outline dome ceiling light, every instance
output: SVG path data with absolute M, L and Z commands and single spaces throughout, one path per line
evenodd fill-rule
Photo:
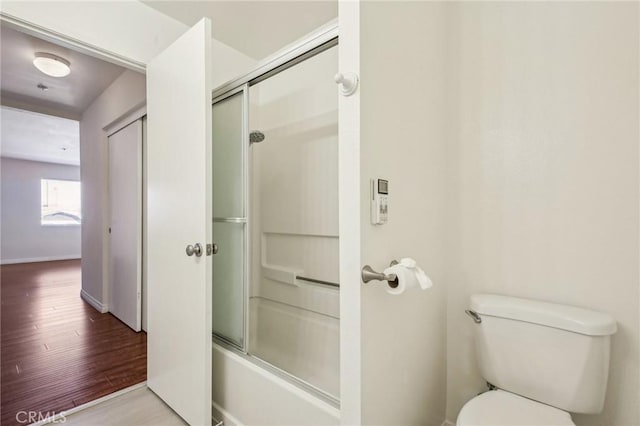
M 54 77 L 64 77 L 70 74 L 71 70 L 69 61 L 56 55 L 42 52 L 37 52 L 33 63 L 36 68 L 45 74 Z

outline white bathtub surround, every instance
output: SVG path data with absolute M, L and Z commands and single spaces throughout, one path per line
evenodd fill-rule
M 256 364 L 246 357 L 214 344 L 213 349 L 213 399 L 214 417 L 231 425 L 254 425 L 263 424 L 304 426 L 309 425 L 325 426 L 340 425 L 340 412 L 338 408 L 315 397 L 284 379 Z

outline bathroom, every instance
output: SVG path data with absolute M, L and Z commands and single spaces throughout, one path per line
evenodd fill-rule
M 249 370 L 265 378 L 261 364 L 249 364 L 229 344 L 215 343 L 213 372 L 214 404 L 229 412 L 224 424 L 290 424 L 304 412 L 306 424 L 453 425 L 465 403 L 487 388 L 476 363 L 473 332 L 476 324 L 465 314 L 473 294 L 492 293 L 575 306 L 611 314 L 618 327 L 612 338 L 606 399 L 601 414 L 571 414 L 575 425 L 640 426 L 640 133 L 640 8 L 637 2 L 340 2 L 336 5 L 339 34 L 335 65 L 328 76 L 337 107 L 336 121 L 337 231 L 339 265 L 326 276 L 308 275 L 317 280 L 340 283 L 338 312 L 339 326 L 339 374 L 332 388 L 312 383 L 313 390 L 280 372 L 268 370 L 289 394 L 272 394 L 265 385 L 244 388 Z M 369 265 L 378 272 L 404 257 L 412 257 L 434 283 L 428 290 L 413 289 L 396 296 L 388 294 L 385 281 L 361 282 L 361 267 Z M 370 179 L 389 181 L 388 221 L 382 225 L 370 224 Z M 347 97 L 340 93 L 332 79 L 335 72 L 359 76 L 357 91 Z M 250 131 L 263 131 L 265 139 L 245 148 L 252 151 L 274 149 L 270 123 L 250 123 Z M 247 108 L 258 108 L 250 89 L 270 82 L 266 79 L 248 87 Z M 22 11 L 24 18 L 38 23 L 39 17 Z M 274 358 L 262 360 L 286 371 Z M 297 404 L 308 404 L 296 414 Z M 245 238 L 256 238 L 250 229 Z
M 494 293 L 582 307 L 611 314 L 618 325 L 612 340 L 609 382 L 601 414 L 571 414 L 575 424 L 639 425 L 638 406 L 638 253 L 638 4 L 363 2 L 358 5 L 346 2 L 339 8 L 340 44 L 255 84 L 249 83 L 248 131 L 261 140 L 248 145 L 248 195 L 251 257 L 246 351 L 255 358 L 314 388 L 309 391 L 333 407 L 339 401 L 341 424 L 454 424 L 465 403 L 487 388 L 474 354 L 474 322 L 465 314 L 474 293 Z M 250 402 L 245 415 L 240 394 L 260 396 L 238 386 L 227 353 L 214 345 L 214 412 L 227 423 L 299 424 L 302 419 L 278 413 L 271 417 Z M 384 281 L 361 282 L 360 271 L 365 264 L 379 272 L 404 257 L 414 258 L 434 283 L 431 288 L 390 295 Z M 339 284 L 339 304 L 328 299 L 334 288 L 293 279 L 298 287 L 321 291 L 295 297 L 288 302 L 314 300 L 317 305 L 301 314 L 281 311 L 289 267 L 304 271 L 303 276 Z M 371 224 L 370 179 L 388 180 L 388 216 L 386 224 Z M 354 96 L 330 90 L 335 72 L 358 75 L 359 86 Z M 319 242 L 284 240 L 314 218 L 313 228 L 294 233 L 331 236 L 323 253 Z M 334 423 L 323 414 L 291 404 L 312 423 Z M 350 18 L 359 21 L 359 35 L 342 37 Z M 324 102 L 337 112 L 320 120 Z M 359 132 L 359 147 L 349 143 L 352 133 Z M 214 98 L 214 159 L 216 147 L 216 106 Z M 217 386 L 216 373 L 226 378 Z M 216 168 L 214 162 L 214 212 Z M 216 265 L 214 257 L 214 302 Z
M 361 49 L 361 177 L 383 174 L 390 182 L 390 223 L 378 228 L 363 224 L 361 261 L 381 268 L 390 259 L 410 253 L 433 279 L 435 287 L 414 298 L 392 299 L 373 285 L 362 289 L 363 424 L 436 424 L 444 418 L 454 424 L 463 404 L 486 388 L 475 359 L 473 339 L 474 324 L 465 313 L 473 293 L 494 293 L 585 307 L 613 315 L 619 328 L 612 341 L 609 381 L 603 413 L 571 416 L 578 425 L 639 425 L 639 242 L 638 3 L 455 2 L 402 5 L 364 3 L 360 37 L 366 34 L 369 49 Z M 416 55 L 407 55 L 393 47 L 406 40 Z M 422 25 L 396 24 L 417 15 Z M 385 20 L 391 14 L 404 18 Z M 429 378 L 420 383 L 414 376 Z

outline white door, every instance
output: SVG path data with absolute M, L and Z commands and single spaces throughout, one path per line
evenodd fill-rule
M 137 120 L 108 137 L 109 160 L 110 232 L 110 269 L 109 274 L 110 292 L 109 311 L 135 331 L 141 331 L 141 314 L 142 220 L 142 120 Z
M 192 425 L 209 425 L 211 421 L 211 367 L 212 331 L 211 308 L 212 258 L 206 254 L 187 256 L 185 248 L 200 243 L 203 253 L 211 233 L 212 220 L 211 191 L 211 141 L 212 133 L 211 110 L 211 23 L 204 18 L 147 65 L 147 175 L 148 343 L 148 386 L 186 421 Z

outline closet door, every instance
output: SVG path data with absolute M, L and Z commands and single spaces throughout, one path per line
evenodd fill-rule
M 147 175 L 148 259 L 148 386 L 188 423 L 194 425 L 211 425 L 211 366 L 212 328 L 211 305 L 212 259 L 207 252 L 208 237 L 212 234 L 211 141 L 211 23 L 205 17 L 147 65 L 148 169 Z
M 141 331 L 142 287 L 142 119 L 139 119 L 109 136 L 108 141 L 109 154 L 110 240 L 110 272 L 109 276 L 110 288 L 109 311 L 136 332 Z

